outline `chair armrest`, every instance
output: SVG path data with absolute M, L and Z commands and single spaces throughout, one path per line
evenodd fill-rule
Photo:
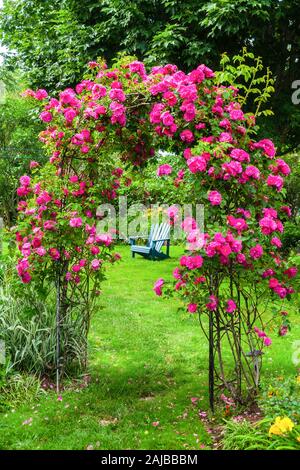
M 159 239 L 151 240 L 154 242 L 169 241 L 170 241 L 170 238 L 166 238 L 164 239 Z
M 129 239 L 145 239 L 149 238 L 145 235 L 141 235 L 139 236 L 129 237 Z
M 145 236 L 142 235 L 140 236 L 129 237 L 129 241 L 130 245 L 134 245 L 136 240 L 141 239 L 146 239 L 149 237 Z

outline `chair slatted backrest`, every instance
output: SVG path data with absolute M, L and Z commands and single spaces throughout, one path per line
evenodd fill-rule
M 155 248 L 157 252 L 160 252 L 165 240 L 169 239 L 170 235 L 170 225 L 167 223 L 162 223 L 159 227 L 158 229 L 157 236 L 153 236 L 153 241 L 157 240 L 161 240 L 155 244 Z
M 149 246 L 152 247 L 152 244 L 153 240 L 159 239 L 158 238 L 159 236 L 160 226 L 159 224 L 155 224 L 153 227 L 151 239 L 151 241 L 149 237 Z
M 147 246 L 150 247 L 151 247 L 152 242 L 153 238 L 153 233 L 158 224 L 154 224 L 156 225 L 152 225 L 150 231 L 149 238 L 148 236 Z

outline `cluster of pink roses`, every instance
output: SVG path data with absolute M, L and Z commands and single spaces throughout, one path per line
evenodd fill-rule
M 93 221 L 96 213 L 96 202 L 89 199 L 89 187 L 94 189 L 94 185 L 88 184 L 75 174 L 60 179 L 60 185 L 55 184 L 55 175 L 51 175 L 53 179 L 51 190 L 42 189 L 50 184 L 45 181 L 36 182 L 26 175 L 20 178 L 21 185 L 18 189 L 18 195 L 23 198 L 18 205 L 20 223 L 16 235 L 18 247 L 22 256 L 18 261 L 17 268 L 18 273 L 23 283 L 30 283 L 33 274 L 39 275 L 41 268 L 51 269 L 51 262 L 63 262 L 68 268 L 65 278 L 67 282 L 81 283 L 81 274 L 98 271 L 107 257 L 105 250 L 112 244 L 114 238 L 109 234 L 96 234 L 96 225 Z M 122 173 L 118 167 L 111 174 L 111 184 L 116 185 Z M 72 203 L 76 203 L 76 199 L 80 199 L 83 210 L 79 215 L 78 210 L 72 210 Z M 110 262 L 116 261 L 117 257 L 111 257 Z
M 62 219 L 66 222 L 63 229 L 71 244 L 70 266 L 75 266 L 75 276 L 87 267 L 96 273 L 102 264 L 98 248 L 110 245 L 110 239 L 98 238 L 93 223 L 88 222 L 96 217 L 95 208 L 100 202 L 115 198 L 119 187 L 122 170 L 114 168 L 98 181 L 90 175 L 97 174 L 98 163 L 102 165 L 101 152 L 106 148 L 119 152 L 123 159 L 137 165 L 154 156 L 153 141 L 159 149 L 168 147 L 171 138 L 178 153 L 180 169 L 175 172 L 171 164 L 162 164 L 157 171 L 158 176 L 174 176 L 174 184 L 177 188 L 187 180 L 192 181 L 201 201 L 209 200 L 208 230 L 203 235 L 192 219 L 184 221 L 183 226 L 193 253 L 181 259 L 175 287 L 187 298 L 189 312 L 198 311 L 198 302 L 194 301 L 195 289 L 207 290 L 206 308 L 214 312 L 220 304 L 216 295 L 209 291 L 207 281 L 212 270 L 227 273 L 235 270 L 245 278 L 247 272 L 257 274 L 255 282 L 268 282 L 271 290 L 280 297 L 292 292 L 289 282 L 292 276 L 286 273 L 286 265 L 280 254 L 281 240 L 277 235 L 283 232 L 283 218 L 290 215 L 290 208 L 281 205 L 279 193 L 290 170 L 284 159 L 275 159 L 276 151 L 270 139 L 252 140 L 255 116 L 243 112 L 237 98 L 238 89 L 215 84 L 213 71 L 202 64 L 190 73 L 185 73 L 172 64 L 156 67 L 148 74 L 143 63 L 135 61 L 110 70 L 104 64 L 90 63 L 91 77 L 83 80 L 73 89 L 69 88 L 61 92 L 57 98 L 49 98 L 44 90 L 32 91 L 28 90 L 24 93 L 42 102 L 43 106 L 40 117 L 48 126 L 40 137 L 51 153 L 50 161 L 56 170 L 52 176 L 58 183 L 52 192 L 41 182 L 31 183 L 27 175 L 22 178 L 18 194 L 22 199 L 18 207 L 23 218 L 28 218 L 27 233 L 19 232 L 19 243 L 23 258 L 19 261 L 19 274 L 27 282 L 33 259 L 41 253 L 56 261 L 67 255 L 61 253 L 55 236 L 61 233 Z M 226 312 L 233 314 L 237 309 L 237 300 L 228 295 L 225 305 Z M 47 247 L 44 242 L 38 247 L 31 247 L 35 238 L 34 229 L 39 233 L 38 238 L 47 239 Z M 65 162 L 71 163 L 78 170 L 66 174 Z M 155 290 L 160 296 L 164 283 L 161 278 L 155 286 Z M 169 218 L 175 221 L 177 211 L 173 211 Z M 73 278 L 74 269 L 69 269 L 68 278 Z M 274 271 L 271 277 L 260 272 Z M 82 250 L 88 250 L 90 256 L 83 256 Z M 271 198 L 273 207 L 269 207 Z

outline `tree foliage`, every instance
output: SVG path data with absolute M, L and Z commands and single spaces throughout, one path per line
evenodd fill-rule
M 28 100 L 24 100 L 19 94 L 24 87 L 24 82 L 18 73 L 11 73 L 6 70 L 0 69 L 0 76 L 6 84 L 6 90 L 5 94 L 2 98 L 2 104 L 0 104 L 0 214 L 7 226 L 12 226 L 15 221 L 17 213 L 17 202 L 16 191 L 20 176 L 29 169 L 29 161 L 34 159 L 39 161 L 43 161 L 43 153 L 41 145 L 37 138 L 37 134 L 41 128 L 41 124 L 36 111 Z
M 233 56 L 244 46 L 261 58 L 274 74 L 276 79 L 276 92 L 272 100 L 272 106 L 276 115 L 266 132 L 276 138 L 277 144 L 285 151 L 297 146 L 300 126 L 300 108 L 291 103 L 292 82 L 299 78 L 297 70 L 300 52 L 300 33 L 297 18 L 299 14 L 299 0 L 164 0 L 160 1 L 154 0 L 106 0 L 102 1 L 86 0 L 83 5 L 75 0 L 4 0 L 4 7 L 1 17 L 1 40 L 11 50 L 7 55 L 7 64 L 21 63 L 28 72 L 32 86 L 44 86 L 51 91 L 75 83 L 82 74 L 86 62 L 103 55 L 109 64 L 117 52 L 135 55 L 149 64 L 175 62 L 183 69 L 187 71 L 203 62 L 215 68 L 223 51 Z

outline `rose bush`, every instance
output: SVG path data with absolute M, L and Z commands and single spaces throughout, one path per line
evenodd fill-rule
M 111 253 L 112 236 L 96 232 L 97 206 L 116 197 L 122 178 L 122 165 L 140 166 L 155 156 L 155 151 L 165 149 L 178 155 L 178 169 L 166 163 L 158 168 L 157 175 L 162 178 L 173 178 L 176 187 L 193 187 L 190 202 L 206 202 L 206 227 L 203 235 L 194 220 L 184 221 L 183 227 L 191 244 L 191 252 L 180 259 L 180 266 L 174 271 L 175 289 L 184 299 L 191 314 L 198 313 L 210 346 L 210 393 L 212 406 L 214 388 L 217 380 L 230 391 L 235 398 L 242 401 L 242 381 L 246 381 L 249 398 L 258 385 L 262 347 L 271 345 L 271 339 L 267 337 L 262 315 L 268 298 L 286 299 L 294 292 L 290 281 L 296 274 L 296 269 L 288 267 L 280 253 L 283 222 L 291 213 L 284 203 L 284 179 L 290 172 L 289 165 L 277 157 L 273 143 L 267 139 L 255 141 L 256 120 L 252 114 L 244 114 L 237 99 L 238 90 L 232 86 L 226 87 L 217 84 L 213 71 L 203 65 L 187 74 L 170 64 L 154 67 L 148 75 L 142 62 L 123 60 L 109 70 L 104 63 L 89 63 L 90 73 L 74 89 L 66 89 L 56 98 L 50 98 L 45 90 L 27 90 L 24 94 L 42 103 L 40 118 L 48 127 L 39 135 L 49 152 L 50 162 L 43 169 L 34 169 L 34 177 L 25 176 L 21 178 L 17 242 L 21 254 L 18 264 L 18 272 L 23 283 L 51 281 L 58 289 L 58 304 L 63 315 L 74 305 L 80 306 L 88 319 L 85 330 L 87 334 L 92 303 L 99 290 L 105 264 L 116 259 Z M 223 357 L 223 342 L 231 346 L 235 367 L 228 379 Z M 161 278 L 154 288 L 158 295 L 171 292 Z M 209 323 L 202 322 L 208 316 Z

